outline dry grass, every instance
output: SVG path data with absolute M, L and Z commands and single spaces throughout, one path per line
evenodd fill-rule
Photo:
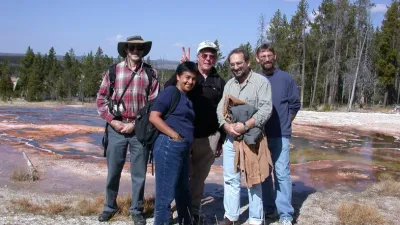
M 32 174 L 30 173 L 26 170 L 22 168 L 17 168 L 15 169 L 14 169 L 10 178 L 13 181 L 19 182 L 28 181 L 34 181 L 39 180 L 39 176 L 36 170 Z
M 84 216 L 95 215 L 99 214 L 102 210 L 104 205 L 104 197 L 97 197 L 93 200 L 92 200 L 85 198 L 78 201 L 75 205 L 75 207 L 73 207 L 72 214 Z
M 71 207 L 66 205 L 61 204 L 61 203 L 52 202 L 48 204 L 46 208 L 48 214 L 53 215 L 63 214 L 64 213 L 68 211 Z
M 36 204 L 26 198 L 11 200 L 9 208 L 14 211 L 28 213 L 36 214 L 57 215 L 69 215 L 92 216 L 97 215 L 101 213 L 103 209 L 105 200 L 104 201 L 104 197 L 97 197 L 93 199 L 85 198 L 70 202 L 65 202 L 60 200 L 60 202 L 50 201 L 40 204 Z M 129 210 L 131 202 L 131 196 L 122 196 L 117 198 L 117 203 L 120 209 L 116 215 L 123 217 L 127 217 L 130 215 Z M 154 197 L 146 197 L 144 201 L 144 210 L 146 214 L 151 214 L 154 210 Z
M 155 198 L 151 196 L 144 199 L 144 201 L 143 206 L 144 204 L 144 211 L 148 214 L 150 214 L 154 212 L 155 200 Z
M 129 196 L 123 196 L 119 197 L 118 195 L 117 200 L 117 204 L 119 208 L 119 210 L 118 214 L 124 216 L 128 216 L 130 215 L 129 210 L 131 203 L 131 196 L 127 195 Z
M 11 203 L 14 209 L 19 211 L 27 213 L 40 214 L 43 210 L 44 209 L 40 206 L 32 203 L 26 198 L 22 198 L 24 199 L 11 200 Z
M 379 213 L 377 209 L 369 205 L 363 205 L 356 203 L 342 203 L 338 205 L 337 213 L 339 224 L 344 225 L 351 225 L 356 224 L 360 225 L 375 224 L 384 224 L 385 222 L 383 216 Z
M 400 181 L 396 180 L 394 176 L 390 174 L 383 174 L 379 176 L 379 180 L 380 182 L 374 184 L 369 190 L 379 195 L 388 196 L 393 196 L 400 197 Z

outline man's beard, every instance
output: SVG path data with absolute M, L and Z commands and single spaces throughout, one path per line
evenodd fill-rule
M 268 64 L 264 63 L 265 64 L 261 64 L 262 69 L 267 71 L 273 69 L 274 68 L 274 64 L 272 63 Z
M 248 68 L 243 68 L 240 74 L 237 74 L 232 72 L 232 73 L 235 78 L 239 78 L 239 79 L 245 76 L 249 73 L 250 69 Z

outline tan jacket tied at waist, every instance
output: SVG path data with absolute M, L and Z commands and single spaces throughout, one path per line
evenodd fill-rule
M 236 167 L 236 172 L 241 172 L 245 175 L 246 183 L 249 188 L 256 184 L 263 182 L 270 174 L 271 170 L 273 167 L 271 156 L 268 146 L 266 137 L 263 135 L 258 139 L 257 144 L 253 145 L 248 145 L 243 141 L 234 141 L 233 145 L 235 150 L 235 159 L 234 164 Z
M 263 182 L 270 174 L 273 167 L 271 155 L 265 135 L 263 134 L 257 140 L 256 144 L 252 145 L 247 145 L 243 138 L 241 141 L 235 140 L 233 144 L 235 151 L 235 157 L 234 164 L 236 167 L 236 172 L 241 172 L 245 175 L 247 187 L 251 187 L 256 184 Z M 231 122 L 229 115 L 229 109 L 234 106 L 245 104 L 245 102 L 241 100 L 230 95 L 226 95 L 224 100 L 223 115 L 227 122 Z

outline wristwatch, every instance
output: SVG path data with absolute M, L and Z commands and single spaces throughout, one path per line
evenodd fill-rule
M 243 122 L 244 128 L 246 132 L 250 129 L 249 126 L 247 126 L 245 122 Z

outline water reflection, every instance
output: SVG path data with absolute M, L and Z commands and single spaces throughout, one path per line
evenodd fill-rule
M 390 173 L 400 177 L 400 139 L 379 134 L 367 134 L 346 130 L 347 131 L 311 126 L 294 126 L 293 136 L 291 140 L 291 170 L 295 191 L 321 190 L 327 188 L 341 186 L 351 187 L 356 190 L 361 190 L 368 183 L 375 182 L 382 173 Z M 0 142 L 10 144 L 19 143 L 38 150 L 71 157 L 102 157 L 101 141 L 103 133 L 104 121 L 100 119 L 95 108 L 80 108 L 68 107 L 46 108 L 20 107 L 6 107 L 0 106 Z M 218 168 L 222 163 L 222 159 L 218 158 L 215 163 Z

